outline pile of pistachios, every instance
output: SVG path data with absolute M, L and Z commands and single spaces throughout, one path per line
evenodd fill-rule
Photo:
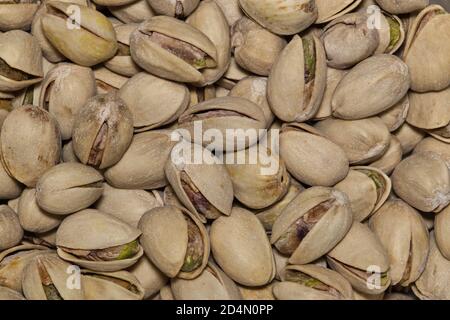
M 257 300 L 379 300 L 450 299 L 450 27 L 450 7 L 425 0 L 91 0 L 0 0 L 0 300 L 114 300 L 118 299 L 147 300 L 236 299 Z

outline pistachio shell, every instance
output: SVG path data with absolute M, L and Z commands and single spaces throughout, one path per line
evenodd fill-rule
M 139 23 L 154 16 L 155 14 L 153 10 L 147 0 L 138 0 L 129 4 L 121 6 L 110 7 L 108 8 L 112 15 L 116 17 L 124 23 Z
M 222 11 L 227 20 L 230 27 L 238 20 L 243 16 L 243 12 L 241 10 L 239 6 L 239 0 L 215 0 L 215 1 Z
M 4 167 L 2 163 L 0 163 L 0 199 L 13 199 L 19 197 L 22 191 L 23 186 L 16 180 L 9 175 L 8 174 Z
M 179 0 L 175 1 L 169 0 L 148 0 L 148 2 L 152 8 L 157 14 L 181 18 L 189 16 L 195 9 L 199 4 L 200 0 Z
M 401 47 L 405 40 L 406 34 L 402 20 L 398 17 L 385 12 L 381 12 L 379 16 L 380 20 L 380 26 L 377 30 L 379 34 L 379 45 L 375 53 L 380 53 L 393 54 Z
M 332 116 L 332 112 L 332 105 L 331 107 L 332 98 L 336 89 L 336 88 L 342 79 L 347 73 L 349 71 L 336 69 L 328 67 L 327 70 L 327 77 L 324 95 L 320 105 L 317 112 L 312 119 L 318 120 L 322 120 Z
M 20 224 L 19 219 L 13 210 L 6 205 L 1 205 L 0 208 L 0 251 L 13 247 L 19 243 L 22 239 L 23 235 L 23 230 Z
M 276 283 L 278 283 L 278 281 L 274 280 L 272 282 L 266 285 L 258 287 L 251 287 L 240 285 L 238 285 L 239 290 L 243 300 L 276 300 L 276 299 L 273 293 L 273 288 Z
M 450 240 L 448 235 L 448 231 L 450 226 L 450 208 L 448 206 L 440 213 L 435 217 L 434 228 L 436 243 L 441 253 L 446 259 L 450 260 Z
M 395 1 L 385 0 L 376 0 L 377 4 L 385 10 L 393 14 L 403 14 L 408 13 L 425 8 L 429 4 L 429 0 L 399 0 Z
M 370 164 L 371 167 L 377 168 L 384 172 L 386 175 L 390 175 L 398 164 L 402 161 L 403 153 L 402 147 L 399 140 L 395 135 L 391 135 L 391 141 L 390 145 L 388 149 L 382 157 L 375 161 Z
M 442 158 L 449 168 L 450 168 L 450 144 L 445 143 L 432 137 L 428 137 L 424 139 L 418 144 L 417 145 L 414 150 L 414 154 L 424 152 L 433 152 L 437 154 Z
M 220 87 L 225 89 L 230 90 L 236 85 L 238 81 L 242 80 L 247 77 L 251 76 L 251 73 L 241 68 L 236 62 L 233 56 L 230 61 L 230 64 L 222 78 L 216 83 L 220 86 Z
M 378 115 L 388 128 L 390 132 L 393 132 L 400 128 L 405 122 L 409 111 L 410 105 L 409 100 L 409 96 L 408 94 L 396 104 L 392 107 Z
M 315 23 L 323 23 L 331 21 L 355 9 L 361 2 L 361 0 L 337 0 L 333 1 L 325 0 L 315 0 L 318 11 L 318 17 Z
M 117 92 L 129 79 L 129 78 L 113 72 L 108 69 L 104 67 L 98 67 L 93 70 L 96 81 L 97 90 L 98 94 L 104 94 L 113 92 Z
M 231 215 L 227 217 L 223 216 L 213 222 L 210 229 L 211 247 L 215 260 L 224 272 L 237 283 L 248 286 L 259 286 L 264 285 L 272 281 L 276 273 L 276 269 L 270 244 L 263 227 L 260 221 L 250 212 L 242 208 L 234 207 L 232 210 Z
M 389 293 L 384 296 L 384 300 L 417 300 L 417 299 L 414 295 L 410 294 L 396 293 Z
M 0 9 L 0 31 L 5 31 L 17 29 L 28 29 L 30 26 L 34 15 L 38 9 L 39 5 L 39 1 L 18 1 L 16 2 L 6 2 L 1 4 Z
M 144 290 L 144 300 L 154 295 L 167 283 L 168 279 L 146 256 L 142 256 L 138 262 L 128 269 L 129 273 L 130 272 L 138 279 Z
M 425 137 L 425 133 L 419 129 L 416 128 L 406 123 L 405 122 L 402 126 L 393 133 L 397 137 L 401 144 L 403 152 L 403 154 L 407 154 L 414 149 L 417 144 Z
M 79 163 L 79 161 L 75 154 L 73 149 L 73 145 L 72 141 L 70 141 L 64 145 L 62 149 L 62 161 L 66 163 L 73 162 Z
M 6 287 L 0 286 L 0 300 L 26 300 L 21 293 L 12 289 Z
M 106 7 L 112 6 L 110 7 L 120 6 L 132 3 L 135 1 L 133 0 L 93 0 L 94 2 L 100 6 L 108 6 Z

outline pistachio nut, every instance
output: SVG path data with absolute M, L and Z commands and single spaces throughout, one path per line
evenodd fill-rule
M 178 0 L 174 1 L 170 0 L 148 0 L 148 2 L 157 15 L 162 15 L 169 16 L 179 18 L 183 18 L 189 16 L 195 9 L 199 4 L 200 0 Z
M 48 11 L 42 16 L 42 26 L 45 36 L 54 47 L 68 59 L 82 66 L 92 66 L 110 59 L 114 55 L 118 48 L 115 31 L 110 21 L 102 14 L 94 9 L 82 5 L 78 5 L 79 11 L 79 20 L 72 23 L 80 27 L 69 28 L 67 25 L 71 19 L 67 13 L 68 9 L 71 4 L 59 1 L 50 1 L 45 4 Z
M 178 198 L 173 189 L 170 185 L 169 185 L 165 187 L 163 193 L 163 202 L 165 206 L 169 206 L 184 207 L 183 205 Z
M 410 294 L 396 293 L 389 293 L 384 296 L 384 300 L 417 300 L 417 299 L 414 295 Z
M 400 59 L 392 55 L 380 54 L 367 59 L 357 65 L 347 74 L 343 78 L 338 85 L 332 97 L 332 106 L 333 116 L 342 119 L 351 120 L 367 118 L 378 114 L 392 107 L 396 104 L 405 96 L 409 89 L 410 83 L 410 78 L 407 65 Z
M 446 143 L 450 143 L 450 124 L 446 126 L 441 128 L 429 130 L 427 130 L 427 133 L 433 137 L 437 139 Z
M 226 167 L 222 164 L 218 163 L 218 159 L 209 151 L 198 146 L 184 142 L 179 144 L 181 153 L 175 156 L 172 152 L 171 160 L 167 161 L 164 171 L 168 181 L 179 199 L 197 218 L 204 223 L 209 219 L 216 219 L 223 215 L 230 215 L 233 201 L 233 184 Z M 189 156 L 195 155 L 198 151 L 202 153 L 204 162 L 200 163 L 196 163 Z M 178 156 L 184 165 L 179 167 L 173 160 Z
M 272 110 L 277 117 L 284 121 L 291 122 L 295 121 L 300 122 L 311 119 L 315 114 L 320 106 L 325 89 L 326 83 L 326 58 L 324 49 L 320 40 L 314 35 L 301 38 L 296 35 L 283 50 L 272 67 L 268 82 L 267 96 Z
M 133 118 L 131 112 L 121 99 L 114 93 L 93 96 L 87 102 L 84 108 L 82 108 L 75 119 L 72 136 L 73 148 L 76 155 L 82 163 L 101 169 L 109 167 L 117 163 L 121 158 L 130 145 L 133 135 Z
M 18 217 L 12 209 L 6 205 L 0 205 L 0 251 L 16 246 L 22 239 L 24 231 L 23 230 Z
M 380 208 L 387 199 L 391 192 L 392 183 L 389 177 L 380 170 L 373 167 L 356 166 L 351 168 L 346 178 L 335 186 L 336 189 L 345 193 L 349 198 L 354 220 L 359 222 L 363 221 L 369 217 Z
M 42 57 L 41 50 L 37 41 L 32 35 L 20 30 L 13 30 L 4 33 L 0 33 L 0 91 L 8 92 L 17 91 L 37 83 L 41 81 L 43 76 Z
M 0 286 L 0 300 L 26 300 L 20 292 L 14 290 L 7 287 Z
M 414 149 L 417 144 L 423 139 L 424 139 L 426 134 L 421 130 L 412 126 L 407 123 L 403 123 L 393 134 L 397 137 L 401 144 L 402 148 L 404 154 L 407 154 Z
M 378 115 L 388 128 L 390 132 L 393 132 L 400 128 L 405 122 L 410 108 L 409 96 L 407 93 L 401 100 L 392 107 L 383 112 Z
M 402 161 L 403 153 L 402 147 L 399 140 L 395 135 L 391 135 L 391 142 L 388 149 L 382 157 L 375 161 L 370 164 L 371 167 L 377 168 L 383 172 L 387 175 L 390 175 L 394 170 L 398 164 Z
M 43 81 L 40 92 L 39 106 L 47 110 L 55 117 L 58 122 L 63 140 L 71 138 L 74 119 L 81 108 L 86 104 L 87 100 L 96 94 L 96 90 L 94 74 L 90 68 L 83 67 L 73 64 L 63 63 L 58 65 L 47 73 Z
M 9 175 L 8 174 L 4 167 L 2 163 L 0 163 L 0 199 L 8 199 L 6 200 L 13 199 L 19 197 L 22 191 L 23 187 L 20 183 Z
M 62 160 L 62 162 L 68 163 L 69 162 L 74 162 L 79 163 L 79 161 L 75 154 L 73 149 L 73 145 L 72 141 L 69 141 L 63 146 L 61 154 Z
M 335 69 L 327 66 L 327 77 L 325 89 L 324 93 L 323 98 L 317 112 L 316 113 L 313 118 L 315 120 L 322 120 L 328 118 L 332 116 L 332 108 L 331 104 L 332 102 L 332 98 L 336 89 L 336 88 L 344 76 L 349 72 L 346 70 Z
M 403 14 L 412 12 L 423 9 L 429 4 L 429 0 L 398 0 L 394 1 L 386 0 L 376 0 L 377 4 L 383 9 L 393 14 Z
M 144 296 L 144 289 L 137 278 L 132 273 L 123 270 L 114 272 L 103 272 L 87 270 L 82 270 L 82 278 L 85 294 L 85 300 L 142 300 Z
M 449 168 L 450 168 L 450 144 L 445 143 L 432 137 L 428 137 L 424 139 L 419 143 L 418 143 L 413 152 L 414 154 L 424 152 L 433 152 L 437 154 L 442 158 Z
M 113 72 L 108 69 L 104 67 L 98 67 L 93 70 L 95 78 L 97 90 L 97 93 L 100 94 L 114 93 L 118 91 L 129 79 L 129 78 Z
M 53 253 L 49 254 L 44 254 L 34 257 L 25 268 L 22 281 L 22 285 L 24 296 L 29 300 L 84 300 L 85 296 L 84 285 L 84 281 L 81 279 L 79 288 L 70 288 L 67 286 L 69 274 L 66 272 L 71 265 L 67 262 L 61 259 L 56 254 Z
M 396 168 L 392 176 L 393 189 L 398 196 L 410 205 L 423 212 L 439 212 L 449 204 L 450 200 L 450 177 L 446 163 L 440 158 L 438 154 L 431 152 L 424 152 L 422 153 L 417 153 L 403 160 Z
M 19 202 L 19 198 L 15 198 L 15 199 L 8 200 L 7 204 L 17 215 L 18 204 Z
M 188 105 L 190 96 L 189 91 L 185 85 L 156 77 L 147 73 L 141 72 L 131 78 L 123 85 L 119 91 L 119 96 L 129 108 L 133 116 L 133 123 L 135 132 L 139 132 L 160 127 L 173 122 L 185 111 Z
M 217 67 L 217 51 L 214 45 L 206 35 L 191 25 L 171 17 L 163 16 L 158 16 L 149 19 L 139 25 L 137 29 L 130 35 L 130 44 L 131 56 L 136 63 L 145 70 L 157 76 L 171 80 L 191 83 L 203 81 L 202 69 Z
M 172 149 L 176 142 L 171 139 L 170 131 L 149 131 L 137 134 L 133 138 L 131 144 L 118 163 L 107 169 L 104 174 L 105 178 L 110 185 L 116 188 L 131 189 L 154 189 L 164 187 L 167 183 L 164 172 L 164 168 L 169 158 Z
M 242 298 L 238 288 L 234 282 L 213 262 L 209 260 L 208 264 L 199 276 L 193 279 L 187 279 L 175 278 L 171 280 L 171 290 L 175 299 L 180 300 L 241 300 Z
M 327 254 L 328 264 L 348 280 L 354 289 L 366 294 L 375 295 L 383 292 L 389 287 L 391 280 L 389 270 L 389 259 L 385 249 L 375 234 L 365 225 L 355 221 L 349 231 L 339 244 Z
M 336 144 L 330 141 L 314 128 L 306 124 L 294 123 L 283 125 L 280 137 L 280 154 L 285 163 L 288 170 L 299 181 L 308 185 L 331 186 L 344 179 L 348 172 L 349 168 L 349 162 L 347 157 L 343 150 Z
M 153 10 L 147 0 L 138 0 L 131 3 L 121 6 L 108 7 L 108 9 L 111 13 L 111 14 L 124 23 L 139 23 L 154 16 L 155 14 Z
M 450 225 L 450 208 L 446 207 L 442 212 L 436 215 L 434 223 L 434 228 L 436 243 L 441 253 L 445 258 L 449 260 L 450 256 L 450 249 L 448 232 Z
M 230 61 L 230 64 L 222 78 L 217 82 L 218 86 L 225 89 L 230 90 L 236 85 L 239 81 L 251 76 L 251 73 L 245 70 L 238 65 L 235 60 L 233 56 Z
M 276 34 L 285 35 L 292 35 L 300 32 L 306 29 L 315 22 L 318 16 L 318 9 L 314 0 L 296 0 L 287 2 L 283 1 L 261 0 L 239 0 L 240 6 L 244 13 L 260 24 L 265 28 Z
M 63 220 L 57 231 L 56 238 L 57 251 L 59 256 L 63 259 L 94 271 L 104 271 L 108 272 L 122 270 L 136 263 L 143 254 L 143 250 L 138 241 L 141 232 L 136 228 L 125 223 L 113 216 L 94 209 L 85 209 L 69 216 Z
M 47 171 L 40 178 L 36 186 L 36 199 L 39 206 L 43 209 L 50 213 L 60 215 L 67 215 L 79 211 L 88 207 L 100 198 L 103 192 L 103 177 L 98 171 L 91 167 L 78 163 L 62 163 L 53 167 Z
M 276 269 L 274 259 L 269 241 L 262 225 L 258 218 L 252 213 L 242 208 L 234 207 L 230 216 L 223 216 L 219 218 L 212 223 L 210 231 L 211 245 L 212 252 L 215 260 L 224 272 L 237 283 L 248 286 L 261 286 L 270 283 L 276 275 Z
M 30 26 L 34 15 L 38 9 L 40 2 L 39 0 L 21 0 L 17 1 L 9 0 L 5 0 L 0 5 L 0 31 L 7 31 L 17 29 L 28 29 Z
M 48 248 L 52 249 L 56 249 L 56 235 L 57 229 L 53 229 L 49 231 L 42 233 L 34 233 L 29 236 L 25 235 L 24 239 L 29 243 L 47 247 Z
M 230 27 L 243 16 L 243 12 L 241 10 L 239 6 L 239 0 L 214 0 L 223 12 Z
M 406 33 L 403 22 L 398 16 L 392 15 L 386 12 L 381 12 L 379 16 L 380 20 L 380 28 L 376 28 L 379 34 L 379 45 L 375 53 L 380 53 L 393 54 L 398 51 L 404 42 L 406 37 Z
M 140 241 L 145 251 L 146 255 L 155 265 L 160 270 L 170 278 L 178 277 L 185 279 L 192 279 L 197 277 L 203 270 L 206 267 L 210 252 L 210 244 L 208 234 L 204 225 L 190 212 L 184 209 L 171 206 L 165 206 L 152 209 L 143 215 L 138 225 L 142 233 Z
M 273 225 L 271 237 L 271 242 L 282 254 L 290 256 L 289 263 L 294 264 L 307 264 L 319 258 L 327 253 L 343 239 L 351 226 L 352 220 L 352 214 L 349 200 L 347 196 L 342 192 L 332 188 L 318 187 L 312 187 L 300 193 L 295 199 L 290 202 L 282 212 Z
M 343 15 L 352 11 L 360 5 L 361 0 L 337 0 L 333 1 L 325 0 L 315 0 L 318 11 L 318 17 L 315 23 L 318 24 L 325 23 L 333 20 Z
M 94 3 L 100 6 L 113 7 L 126 5 L 134 2 L 134 0 L 93 0 Z
M 231 31 L 232 38 L 231 41 L 235 59 L 239 66 L 253 73 L 264 76 L 268 76 L 275 61 L 287 43 L 285 39 L 272 33 L 246 17 L 243 17 L 232 26 Z
M 205 87 L 199 87 L 189 86 L 189 91 L 190 95 L 189 104 L 188 108 L 192 107 L 202 102 L 213 99 L 217 97 L 217 93 L 216 95 L 217 90 L 216 86 L 212 85 L 209 85 Z M 228 96 L 229 90 L 228 93 L 223 96 Z
M 38 107 L 29 105 L 25 105 L 14 109 L 6 118 L 1 129 L 1 158 L 4 169 L 14 178 L 29 187 L 34 187 L 41 175 L 50 168 L 58 163 L 60 159 L 61 140 L 59 128 L 56 119 L 48 112 Z
M 450 84 L 450 75 L 448 71 L 450 68 L 450 55 L 447 54 L 450 44 L 450 35 L 448 31 L 450 27 L 450 15 L 440 5 L 432 5 L 427 7 L 419 13 L 410 30 L 408 36 L 403 54 L 403 59 L 409 68 L 411 76 L 411 89 L 418 92 L 439 91 L 447 88 Z M 423 63 L 427 61 L 430 63 Z
M 276 300 L 276 299 L 273 293 L 273 289 L 274 285 L 279 282 L 277 280 L 273 280 L 273 281 L 263 286 L 257 287 L 250 287 L 241 285 L 237 285 L 243 300 Z
M 418 212 L 400 199 L 387 201 L 376 213 L 370 220 L 369 225 L 378 237 L 386 250 L 390 261 L 390 272 L 392 285 L 400 285 L 405 287 L 416 281 L 424 270 L 429 250 L 429 240 L 427 228 L 423 220 Z
M 24 189 L 20 197 L 18 205 L 17 212 L 21 226 L 27 231 L 31 232 L 42 233 L 55 229 L 61 223 L 62 219 L 61 217 L 51 214 L 47 212 L 39 207 L 36 198 L 36 189 Z
M 309 265 L 288 265 L 282 272 L 282 282 L 275 284 L 273 290 L 275 297 L 282 300 L 353 300 L 353 292 L 351 284 L 341 275 L 335 271 L 315 265 L 311 264 Z
M 151 193 L 144 190 L 131 189 L 131 190 L 113 188 L 105 182 L 103 185 L 103 193 L 100 199 L 95 204 L 95 208 L 101 211 L 112 215 L 136 228 L 140 219 L 144 213 L 156 207 L 163 206 L 163 201 L 158 193 L 155 191 Z
M 144 299 L 148 299 L 148 298 L 153 296 L 161 290 L 161 288 L 165 286 L 168 281 L 168 279 L 146 256 L 142 256 L 137 263 L 130 267 L 128 271 L 136 277 L 144 290 Z
M 379 117 L 375 117 L 358 120 L 353 120 L 327 119 L 319 122 L 314 126 L 328 138 L 343 149 L 349 160 L 350 164 L 366 164 L 378 159 L 387 151 L 390 143 L 390 133 L 386 126 Z

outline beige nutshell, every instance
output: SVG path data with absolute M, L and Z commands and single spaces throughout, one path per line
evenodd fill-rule
M 7 287 L 0 286 L 0 300 L 26 300 L 24 296 L 19 292 L 14 290 Z
M 440 213 L 436 215 L 434 222 L 434 228 L 436 243 L 442 255 L 448 260 L 450 256 L 450 240 L 448 235 L 448 231 L 450 226 L 450 208 L 447 207 Z
M 144 299 L 148 299 L 156 294 L 167 284 L 168 279 L 146 256 L 142 256 L 138 262 L 127 270 L 136 277 L 144 290 Z
M 273 291 L 274 285 L 279 282 L 277 280 L 273 280 L 272 282 L 266 285 L 258 287 L 251 287 L 240 285 L 238 285 L 238 288 L 243 300 L 276 300 L 275 295 L 274 297 Z
M 20 224 L 19 218 L 16 214 L 11 208 L 6 205 L 1 205 L 0 208 L 0 251 L 13 247 L 19 243 L 22 239 L 24 232 Z
M 313 118 L 313 120 L 322 120 L 328 118 L 332 116 L 332 108 L 331 104 L 332 102 L 332 98 L 336 89 L 336 88 L 342 79 L 347 73 L 349 71 L 345 70 L 335 69 L 327 66 L 327 76 L 325 89 L 322 101 L 316 113 Z
M 117 73 L 111 71 L 107 68 L 102 66 L 93 69 L 98 94 L 117 93 L 120 88 L 130 79 Z
M 394 1 L 386 0 L 376 0 L 377 4 L 384 10 L 389 12 L 393 14 L 403 14 L 413 12 L 425 8 L 429 4 L 430 0 L 398 0 Z
M 41 175 L 60 161 L 61 143 L 61 138 L 59 128 L 56 120 L 50 113 L 38 107 L 29 105 L 25 105 L 15 109 L 11 112 L 5 120 L 1 129 L 1 138 L 2 162 L 4 167 L 8 174 L 29 187 L 34 187 Z
M 0 31 L 7 31 L 17 29 L 21 29 L 25 30 L 29 28 L 32 22 L 34 16 L 39 7 L 39 1 L 35 0 L 30 1 L 28 0 L 22 0 L 15 2 L 11 1 L 7 1 L 3 2 L 0 6 Z
M 392 107 L 383 112 L 378 115 L 388 128 L 390 132 L 393 132 L 400 128 L 405 122 L 408 115 L 409 110 L 410 106 L 409 100 L 409 96 L 410 95 L 406 94 L 403 99 L 402 99 Z
M 356 8 L 361 4 L 361 0 L 337 0 L 333 1 L 323 0 L 315 0 L 316 5 L 318 9 L 318 17 L 315 23 L 318 24 L 325 23 L 333 20 L 347 13 L 352 11 Z
M 370 164 L 370 166 L 379 169 L 387 175 L 390 175 L 402 160 L 403 156 L 403 152 L 401 144 L 398 138 L 391 134 L 391 142 L 388 149 L 382 157 L 375 161 Z
M 160 15 L 164 15 L 179 18 L 183 18 L 189 16 L 195 9 L 199 4 L 201 0 L 179 0 L 175 1 L 169 0 L 147 0 L 147 1 L 155 12 Z
M 3 164 L 0 163 L 0 199 L 8 199 L 6 200 L 13 199 L 19 197 L 22 191 L 23 187 L 20 182 L 19 182 L 8 174 L 3 165 Z
M 450 144 L 448 144 L 437 139 L 432 137 L 427 137 L 419 142 L 414 149 L 413 153 L 432 152 L 438 154 L 447 165 L 450 169 Z
M 239 6 L 239 0 L 214 0 L 220 8 L 222 11 L 230 27 L 237 21 L 244 16 L 244 15 Z
M 404 123 L 393 133 L 398 139 L 400 141 L 402 148 L 404 154 L 407 154 L 414 149 L 417 144 L 425 138 L 426 134 L 425 132 L 408 124 L 409 123 Z
M 139 23 L 154 16 L 155 13 L 147 1 L 148 0 L 138 0 L 128 4 L 121 6 L 108 7 L 108 9 L 111 14 L 122 22 L 125 23 Z

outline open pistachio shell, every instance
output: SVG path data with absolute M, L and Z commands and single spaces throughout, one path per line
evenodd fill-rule
M 306 29 L 312 24 L 314 23 L 318 16 L 318 10 L 314 0 L 295 0 L 287 2 L 283 1 L 261 0 L 240 0 L 240 5 L 245 14 L 253 19 L 267 29 L 274 33 L 282 35 L 292 35 L 300 32 Z
M 429 0 L 398 0 L 394 1 L 390 0 L 376 0 L 377 4 L 385 10 L 393 14 L 403 14 L 413 12 L 425 8 L 429 4 Z
M 223 216 L 213 222 L 210 230 L 211 244 L 212 252 L 215 260 L 224 272 L 231 278 L 238 283 L 248 286 L 259 286 L 264 285 L 272 281 L 276 273 L 276 269 L 270 243 L 260 221 L 256 218 L 254 214 L 244 209 L 235 206 L 232 210 L 231 215 L 227 217 Z
M 133 138 L 129 148 L 124 154 L 118 163 L 106 170 L 104 174 L 106 179 L 111 186 L 124 189 L 154 189 L 164 187 L 167 183 L 164 171 L 164 167 L 169 159 L 170 153 L 176 142 L 171 139 L 170 131 L 150 131 L 136 134 Z
M 20 0 L 18 1 L 3 1 L 0 5 L 0 31 L 7 31 L 17 29 L 28 29 L 32 22 L 34 15 L 38 9 L 39 5 L 39 1 L 35 0 L 30 1 L 28 0 Z
M 380 20 L 380 28 L 376 28 L 379 34 L 379 45 L 375 53 L 379 53 L 394 54 L 401 47 L 405 40 L 406 34 L 402 20 L 398 17 L 385 12 L 381 12 L 379 16 Z
M 37 41 L 32 35 L 20 30 L 13 30 L 0 34 L 0 91 L 8 92 L 17 91 L 32 85 L 41 81 L 43 76 L 42 57 L 41 50 Z
M 152 8 L 157 14 L 161 15 L 170 16 L 178 18 L 188 17 L 195 9 L 199 4 L 200 0 L 178 0 L 174 1 L 170 0 L 148 0 L 148 2 Z
M 417 153 L 403 160 L 396 168 L 392 176 L 393 189 L 400 198 L 417 209 L 426 212 L 438 212 L 445 208 L 450 203 L 450 177 L 446 163 L 436 154 L 432 152 L 425 152 L 421 153 Z
M 67 12 L 70 12 L 69 8 L 72 4 L 59 1 L 50 1 L 45 4 L 49 10 L 42 18 L 42 27 L 45 35 L 52 45 L 67 58 L 82 66 L 92 66 L 110 59 L 115 53 L 118 47 L 116 39 L 116 35 L 113 27 L 109 20 L 102 14 L 94 9 L 82 5 L 78 5 L 80 18 L 78 22 L 80 27 L 69 28 L 67 25 L 69 17 Z
M 271 237 L 271 243 L 282 253 L 290 256 L 289 261 L 292 264 L 304 264 L 309 263 L 323 256 L 339 243 L 344 237 L 351 226 L 352 220 L 352 214 L 348 197 L 342 192 L 335 189 L 322 187 L 312 187 L 302 192 L 293 200 L 289 204 L 282 212 L 273 225 Z
M 318 11 L 318 17 L 315 23 L 318 24 L 325 23 L 333 20 L 345 14 L 354 10 L 361 2 L 361 0 L 337 0 L 333 1 L 325 0 L 315 0 Z
M 61 140 L 59 128 L 56 119 L 48 112 L 38 107 L 29 105 L 16 108 L 12 111 L 5 120 L 1 129 L 1 140 L 2 162 L 4 167 L 8 174 L 29 187 L 34 187 L 41 175 L 60 161 Z
M 433 152 L 437 154 L 442 158 L 449 168 L 450 168 L 450 144 L 448 144 L 432 137 L 428 137 L 424 139 L 415 147 L 413 154 L 414 153 L 429 152 Z
M 140 241 L 145 251 L 146 255 L 155 265 L 159 269 L 170 278 L 178 277 L 184 279 L 192 279 L 197 277 L 205 268 L 209 257 L 210 249 L 209 237 L 204 225 L 187 210 L 171 206 L 164 206 L 166 207 L 155 208 L 144 214 L 139 223 L 139 227 L 142 232 Z
M 101 174 L 93 168 L 79 163 L 61 163 L 47 171 L 39 180 L 36 187 L 36 199 L 40 207 L 50 213 L 61 215 L 67 215 L 79 211 L 88 207 L 100 198 L 103 192 L 103 185 L 102 187 L 103 178 Z
M 147 0 L 138 0 L 128 4 L 121 6 L 108 7 L 108 9 L 111 13 L 111 14 L 124 23 L 139 23 L 154 16 L 155 14 L 153 10 Z
M 406 94 L 403 99 L 402 99 L 392 107 L 383 112 L 378 115 L 388 128 L 390 132 L 393 132 L 400 128 L 405 122 L 410 108 L 409 96 L 410 95 Z
M 87 270 L 82 270 L 82 276 L 86 300 L 142 300 L 144 296 L 144 289 L 137 278 L 131 273 L 127 271 L 106 272 L 102 272 Z
M 382 157 L 375 161 L 370 164 L 371 167 L 377 168 L 383 172 L 387 175 L 390 175 L 394 170 L 398 164 L 402 161 L 403 153 L 402 147 L 399 140 L 395 135 L 391 135 L 391 141 L 390 145 L 388 149 Z
M 350 164 L 366 164 L 378 159 L 387 151 L 390 143 L 390 133 L 386 126 L 379 117 L 375 117 L 358 120 L 354 120 L 326 119 L 316 124 L 315 128 L 321 132 L 328 138 L 342 148 L 348 157 Z
M 215 1 L 222 11 L 230 27 L 244 15 L 239 6 L 239 0 L 215 0 Z
M 89 269 L 97 271 L 116 271 L 124 269 L 136 263 L 143 254 L 143 251 L 137 240 L 141 233 L 137 228 L 133 227 L 110 215 L 94 209 L 85 209 L 74 214 L 64 219 L 57 232 L 56 241 L 58 255 L 63 259 Z M 78 236 L 82 233 L 83 237 Z
M 403 55 L 403 59 L 408 66 L 411 74 L 411 89 L 418 92 L 440 91 L 446 88 L 450 85 L 450 74 L 448 71 L 450 68 L 450 57 L 447 53 L 450 48 L 450 35 L 448 31 L 450 27 L 450 15 L 440 5 L 431 5 L 422 10 L 414 21 L 409 33 Z
M 142 72 L 129 79 L 121 88 L 119 92 L 119 96 L 129 108 L 133 116 L 133 123 L 135 132 L 139 132 L 160 127 L 175 121 L 179 116 L 187 108 L 189 101 L 189 91 L 185 85 L 167 80 Z
M 407 123 L 403 123 L 400 128 L 396 130 L 393 134 L 397 137 L 401 144 L 403 152 L 403 154 L 407 154 L 414 149 L 417 144 L 423 139 L 424 139 L 426 134 L 421 130 L 412 126 Z
M 165 286 L 168 281 L 167 276 L 162 273 L 146 256 L 142 256 L 137 263 L 128 269 L 129 273 L 130 272 L 138 279 L 144 290 L 144 299 L 148 299 L 148 298 L 153 296 L 159 292 L 161 288 Z
M 389 286 L 391 282 L 389 271 L 389 260 L 386 252 L 380 241 L 374 233 L 365 225 L 358 222 L 354 222 L 348 233 L 336 247 L 328 253 L 327 258 L 329 265 L 343 276 L 351 283 L 353 288 L 363 293 L 374 295 L 384 292 Z
M 20 292 L 14 290 L 7 287 L 0 286 L 0 300 L 26 300 Z
M 117 73 L 113 72 L 108 69 L 104 67 L 98 67 L 93 69 L 94 73 L 97 90 L 97 94 L 104 94 L 117 92 L 129 79 L 129 78 L 121 75 Z
M 59 258 L 56 254 L 52 253 L 53 254 L 44 254 L 34 257 L 28 264 L 24 270 L 22 285 L 24 296 L 29 300 L 84 300 L 84 284 L 83 280 L 80 280 L 79 287 L 69 287 L 70 279 L 71 273 L 67 273 L 68 269 L 71 265 L 67 262 Z
M 322 120 L 328 118 L 332 116 L 332 108 L 331 104 L 332 102 L 332 98 L 336 89 L 336 88 L 342 79 L 347 73 L 347 70 L 341 70 L 327 67 L 327 77 L 324 95 L 320 105 L 316 113 L 313 118 L 315 120 Z
M 315 129 L 306 124 L 294 123 L 284 125 L 280 137 L 280 154 L 285 163 L 288 170 L 293 176 L 301 182 L 310 185 L 331 186 L 344 179 L 348 172 L 349 168 L 349 161 L 343 150 L 339 146 L 328 139 Z
M 6 205 L 1 205 L 0 208 L 0 251 L 13 247 L 19 243 L 22 239 L 23 235 L 23 230 L 20 224 L 19 218 L 16 214 L 11 208 Z
M 353 300 L 353 291 L 350 283 L 341 275 L 335 271 L 315 265 L 311 264 L 309 265 L 288 265 L 282 272 L 282 282 L 275 284 L 273 290 L 275 297 L 281 300 Z
M 311 119 L 315 114 L 320 106 L 325 89 L 326 83 L 326 73 L 327 69 L 325 52 L 321 41 L 314 35 L 300 38 L 297 34 L 283 50 L 272 67 L 268 82 L 268 99 L 273 112 L 279 118 L 284 121 L 289 122 L 295 121 L 300 122 Z

